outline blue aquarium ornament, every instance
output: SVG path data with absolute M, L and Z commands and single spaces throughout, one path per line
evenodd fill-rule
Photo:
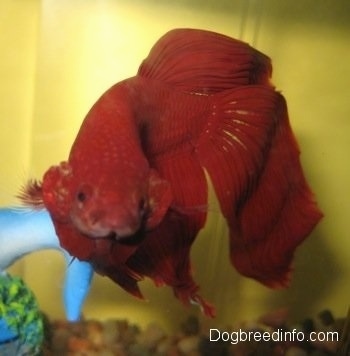
M 68 252 L 61 248 L 48 212 L 45 210 L 36 211 L 31 209 L 17 208 L 2 208 L 0 211 L 0 272 L 3 272 L 17 260 L 27 254 L 37 251 L 47 249 L 55 249 L 62 252 L 66 261 L 66 272 L 63 290 L 63 297 L 66 316 L 69 321 L 75 321 L 79 320 L 81 314 L 81 310 L 86 297 L 89 292 L 93 273 L 93 269 L 89 263 L 80 261 L 72 257 Z M 2 314 L 0 309 L 0 337 L 5 334 L 4 323 L 1 318 Z

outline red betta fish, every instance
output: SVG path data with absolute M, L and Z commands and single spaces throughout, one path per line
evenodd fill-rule
M 176 29 L 167 33 L 157 42 L 141 65 L 137 75 L 113 86 L 96 102 L 84 120 L 67 161 L 52 167 L 45 173 L 42 182 L 30 181 L 20 196 L 25 203 L 35 207 L 44 206 L 49 211 L 62 247 L 78 259 L 90 262 L 99 274 L 106 275 L 134 296 L 142 297 L 138 284 L 146 275 L 158 285 L 167 285 L 172 287 L 176 296 L 184 303 L 197 302 L 208 316 L 214 316 L 214 308 L 200 297 L 191 273 L 190 248 L 206 219 L 206 210 L 199 208 L 207 205 L 208 189 L 205 171 L 209 175 L 230 231 L 229 244 L 231 262 L 241 274 L 253 278 L 270 287 L 284 287 L 288 282 L 294 250 L 308 235 L 322 216 L 302 172 L 297 144 L 290 127 L 285 99 L 269 82 L 272 70 L 269 58 L 243 42 L 209 31 L 190 29 Z

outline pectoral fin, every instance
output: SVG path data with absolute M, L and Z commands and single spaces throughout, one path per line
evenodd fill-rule
M 151 173 L 149 179 L 149 187 L 148 194 L 149 200 L 148 202 L 149 214 L 146 225 L 147 230 L 150 230 L 156 227 L 162 220 L 172 202 L 173 198 L 172 192 L 169 184 L 166 180 L 162 179 L 155 169 L 151 169 Z

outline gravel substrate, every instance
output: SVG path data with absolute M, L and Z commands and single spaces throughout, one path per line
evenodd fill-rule
M 247 356 L 278 356 L 282 355 L 291 356 L 298 356 L 311 355 L 315 356 L 336 355 L 348 355 L 348 353 L 339 353 L 340 340 L 345 323 L 345 319 L 335 319 L 330 311 L 323 311 L 315 319 L 306 319 L 297 324 L 289 325 L 287 321 L 287 315 L 282 309 L 264 316 L 253 322 L 243 323 L 237 328 L 229 327 L 224 330 L 212 330 L 211 338 L 218 341 L 210 340 L 210 330 L 203 330 L 202 326 L 196 317 L 188 317 L 179 327 L 179 331 L 173 335 L 168 335 L 157 323 L 150 323 L 147 328 L 142 329 L 129 321 L 112 319 L 104 321 L 86 320 L 76 323 L 69 323 L 65 321 L 57 321 L 47 322 L 46 342 L 43 355 L 118 356 L 178 356 L 183 355 L 200 356 Z M 243 339 L 249 336 L 250 340 L 237 342 L 238 335 Z M 321 341 L 310 341 L 310 337 L 323 339 Z

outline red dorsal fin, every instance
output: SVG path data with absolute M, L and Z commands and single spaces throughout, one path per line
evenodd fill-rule
M 249 84 L 268 84 L 272 70 L 269 58 L 245 43 L 227 36 L 205 30 L 187 29 L 176 29 L 167 33 L 154 45 L 149 54 L 139 68 L 138 75 L 162 81 L 175 86 L 185 91 L 208 94 Z

